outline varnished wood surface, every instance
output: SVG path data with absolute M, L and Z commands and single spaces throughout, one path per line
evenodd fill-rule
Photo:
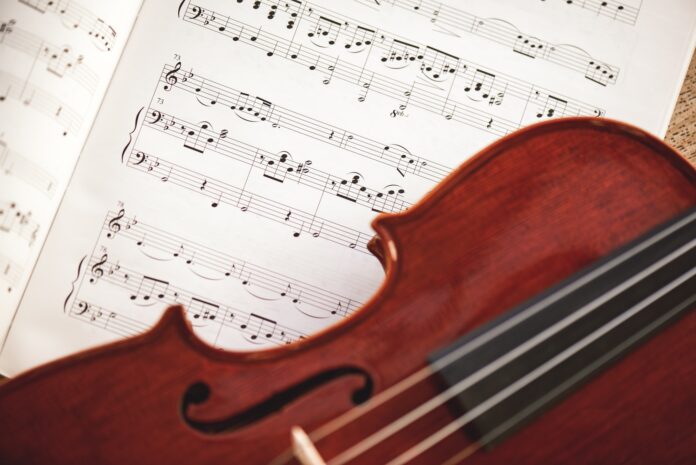
M 433 351 L 587 265 L 644 232 L 696 204 L 696 175 L 692 167 L 664 144 L 638 130 L 607 121 L 578 119 L 549 122 L 501 140 L 466 163 L 422 202 L 404 214 L 384 216 L 375 221 L 387 271 L 385 282 L 375 297 L 351 319 L 297 345 L 255 353 L 228 353 L 207 347 L 192 334 L 180 312 L 170 311 L 153 332 L 26 373 L 0 389 L 0 455 L 6 463 L 72 463 L 265 464 L 289 446 L 289 428 L 296 423 L 310 431 L 353 406 L 351 396 L 364 380 L 351 374 L 320 386 L 256 424 L 218 435 L 201 434 L 182 421 L 181 398 L 191 383 L 203 381 L 211 387 L 211 398 L 189 410 L 192 417 L 202 422 L 227 418 L 329 369 L 361 370 L 370 376 L 378 393 L 422 366 Z M 477 452 L 466 464 L 693 464 L 696 457 L 696 313 L 691 313 L 492 452 Z M 437 384 L 426 383 L 339 433 L 317 443 L 326 459 L 437 393 Z M 380 464 L 453 419 L 453 411 L 443 407 L 354 463 Z M 459 451 L 469 439 L 458 432 L 430 455 L 412 463 L 438 464 Z

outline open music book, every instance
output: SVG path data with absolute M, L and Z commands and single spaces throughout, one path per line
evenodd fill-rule
M 448 0 L 258 0 L 120 0 L 7 0 L 0 7 L 0 371 L 11 376 L 45 361 L 148 330 L 168 305 L 183 303 L 196 333 L 211 345 L 232 350 L 253 350 L 292 343 L 352 315 L 383 281 L 381 266 L 367 250 L 371 221 L 377 214 L 404 211 L 479 148 L 520 128 L 546 119 L 581 115 L 625 120 L 663 137 L 696 41 L 696 4 L 691 0 Z M 539 169 L 543 169 L 545 153 L 538 153 Z

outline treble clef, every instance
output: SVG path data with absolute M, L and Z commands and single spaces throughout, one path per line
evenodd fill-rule
M 121 229 L 121 225 L 120 221 L 124 218 L 125 213 L 125 209 L 120 209 L 117 215 L 108 222 L 108 228 L 110 232 L 106 235 L 107 238 L 111 238 L 115 236 Z
M 92 276 L 89 281 L 90 283 L 94 283 L 100 278 L 104 275 L 104 271 L 102 267 L 108 260 L 108 256 L 105 252 L 102 256 L 100 260 L 91 267 Z
M 178 80 L 176 75 L 181 68 L 181 63 L 180 61 L 176 63 L 173 69 L 165 74 L 165 81 L 168 83 L 164 85 L 163 89 L 166 91 L 172 90 L 170 89 L 177 84 Z

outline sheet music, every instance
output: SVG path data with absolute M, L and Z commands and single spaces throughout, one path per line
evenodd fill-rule
M 331 2 L 324 0 L 251 1 L 185 0 L 177 3 L 153 0 L 144 5 L 0 356 L 0 369 L 11 374 L 70 352 L 146 331 L 170 304 L 183 304 L 198 335 L 213 346 L 237 350 L 256 350 L 295 342 L 355 314 L 377 289 L 384 274 L 366 246 L 373 234 L 368 224 L 377 214 L 406 211 L 460 163 L 487 144 L 526 125 L 552 118 L 579 115 L 623 119 L 663 136 L 695 42 L 696 6 L 690 0 L 601 2 L 523 1 L 469 2 L 414 0 Z M 30 225 L 22 233 L 32 239 Z
M 76 162 L 136 16 L 140 1 L 126 1 L 117 8 L 94 0 L 65 1 L 13 0 L 0 4 L 0 138 L 0 335 L 4 335 L 20 299 Z

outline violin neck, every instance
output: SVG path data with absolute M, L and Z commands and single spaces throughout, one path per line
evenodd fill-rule
M 691 210 L 617 251 L 608 257 L 437 353 L 432 358 L 433 369 L 439 373 L 446 384 L 460 393 L 456 398 L 457 403 L 474 417 L 468 431 L 484 446 L 492 447 L 594 375 L 695 305 L 696 299 L 696 210 Z

